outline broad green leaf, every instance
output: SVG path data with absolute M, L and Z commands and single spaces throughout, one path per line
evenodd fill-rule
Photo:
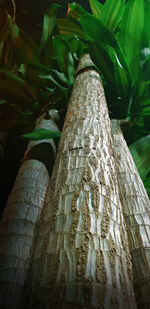
M 119 24 L 122 19 L 123 14 L 125 9 L 125 0 L 106 0 L 103 6 L 102 10 L 101 19 L 106 27 L 111 31 L 114 32 L 119 25 Z
M 125 55 L 129 70 L 131 75 L 132 83 L 133 84 L 137 81 L 139 77 L 140 65 L 140 61 L 141 47 L 142 39 L 144 24 L 144 0 L 131 0 L 127 2 L 126 8 L 120 25 L 119 36 L 119 41 L 121 45 Z
M 55 36 L 53 39 L 53 48 L 54 52 L 60 71 L 64 73 L 68 82 L 69 85 L 72 85 L 74 81 L 74 72 L 75 70 L 74 65 L 74 61 L 71 53 L 69 47 L 68 43 L 60 36 Z
M 109 45 L 114 48 L 119 62 L 122 67 L 128 72 L 128 68 L 122 51 L 116 39 L 109 29 L 107 29 L 102 22 L 95 17 L 90 14 L 88 14 L 79 19 L 79 23 L 80 23 L 83 29 L 87 39 L 93 41 L 98 42 L 103 46 L 109 46 Z
M 141 177 L 144 178 L 150 171 L 150 135 L 148 135 L 140 139 L 131 145 L 130 146 L 129 148 L 135 162 L 137 168 Z
M 130 87 L 130 78 L 129 73 L 124 57 L 118 44 L 115 38 L 112 34 L 95 16 L 89 15 L 90 16 L 85 16 L 80 19 L 79 20 L 87 37 L 90 42 L 90 46 L 91 56 L 94 62 L 102 73 L 106 79 L 106 81 L 112 85 L 117 93 L 125 98 L 129 97 Z
M 115 78 L 114 74 L 113 63 L 110 58 L 109 55 L 104 47 L 99 44 L 99 42 L 89 42 L 90 52 L 91 58 L 94 63 L 100 71 L 105 78 L 107 82 L 115 87 Z
M 60 138 L 61 136 L 61 132 L 57 130 L 51 130 L 42 128 L 40 129 L 36 129 L 29 133 L 23 134 L 22 137 L 23 137 L 30 140 L 38 140 L 51 139 Z
M 57 32 L 56 16 L 58 7 L 60 7 L 60 5 L 56 4 L 52 4 L 49 9 L 48 9 L 44 15 L 43 28 L 43 30 L 41 40 L 41 59 L 43 63 L 49 66 L 52 64 L 52 56 L 53 52 L 52 47 L 52 36 L 56 34 Z
M 59 29 L 60 34 L 65 35 L 76 35 L 80 38 L 85 39 L 85 36 L 83 31 L 80 26 L 75 24 L 73 21 L 66 18 L 57 18 L 58 29 Z
M 93 15 L 99 19 L 103 18 L 102 17 L 103 9 L 103 5 L 99 2 L 96 0 L 89 0 L 89 2 Z

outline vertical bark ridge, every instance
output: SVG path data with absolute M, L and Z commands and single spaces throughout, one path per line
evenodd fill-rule
M 33 240 L 35 225 L 40 215 L 49 181 L 49 175 L 47 169 L 43 163 L 28 157 L 31 150 L 36 146 L 40 144 L 42 146 L 44 141 L 30 141 L 24 157 L 24 160 L 20 168 L 6 206 L 0 225 L 0 308 L 16 308 L 18 305 L 27 273 L 29 265 Z M 58 129 L 54 119 L 45 120 L 42 115 L 37 121 L 36 128 Z M 45 140 L 52 146 L 54 153 L 55 151 L 53 140 Z
M 103 89 L 98 72 L 91 70 L 77 75 L 73 89 L 56 160 L 46 199 L 37 228 L 37 234 L 34 245 L 33 256 L 25 291 L 24 297 L 29 303 L 24 308 L 58 308 L 62 309 L 71 308 L 85 309 L 100 308 L 136 308 L 132 286 L 131 258 L 129 252 L 126 232 L 119 197 L 117 181 L 112 153 L 110 123 Z M 85 55 L 80 64 L 85 61 L 89 61 L 89 57 Z
M 118 174 L 120 197 L 123 209 L 128 235 L 129 242 L 129 246 L 132 257 L 133 272 L 134 286 L 137 303 L 138 308 L 145 308 L 145 309 L 150 307 L 150 202 L 141 179 L 135 166 L 135 164 L 128 148 L 120 127 L 120 122 L 116 120 L 112 120 L 111 123 L 112 129 L 112 133 L 114 148 L 116 166 Z

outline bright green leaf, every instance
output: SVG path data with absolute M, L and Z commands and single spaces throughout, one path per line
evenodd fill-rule
M 106 0 L 103 6 L 102 10 L 101 19 L 106 27 L 111 31 L 114 32 L 119 25 L 119 24 L 122 19 L 123 14 L 125 9 L 125 0 Z
M 102 18 L 103 6 L 101 3 L 96 0 L 89 0 L 89 2 L 93 15 L 99 19 L 100 19 Z
M 57 130 L 52 130 L 46 129 L 40 128 L 42 129 L 36 129 L 29 133 L 21 135 L 23 136 L 21 137 L 23 137 L 30 140 L 38 140 L 51 139 L 60 138 L 61 136 L 61 132 Z
M 142 39 L 144 24 L 144 0 L 131 0 L 127 2 L 126 8 L 120 25 L 119 36 L 119 41 L 121 45 L 124 52 L 130 73 L 131 74 L 132 84 L 134 84 L 137 80 L 139 78 L 140 64 L 141 47 Z

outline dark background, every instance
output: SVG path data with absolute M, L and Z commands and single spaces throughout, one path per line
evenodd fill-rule
M 69 3 L 76 2 L 80 4 L 86 9 L 90 11 L 89 1 L 87 0 L 69 0 L 71 1 L 63 0 L 15 0 L 16 8 L 16 23 L 24 30 L 31 35 L 34 40 L 38 43 L 40 38 L 43 18 L 44 13 L 49 6 L 50 4 L 55 3 L 59 4 L 62 6 L 58 11 L 58 17 L 62 17 L 66 15 L 68 2 Z M 12 1 L 10 0 L 0 0 L 0 7 L 7 9 L 7 11 L 11 14 L 13 14 L 13 8 Z M 98 2 L 104 3 L 105 1 L 106 0 L 102 0 Z

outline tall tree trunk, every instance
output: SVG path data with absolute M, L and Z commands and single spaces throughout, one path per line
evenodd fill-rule
M 91 63 L 89 56 L 85 55 L 80 62 L 70 101 L 54 170 L 50 183 L 50 187 L 37 230 L 33 253 L 33 258 L 24 296 L 28 303 L 24 308 L 70 309 L 115 308 L 119 309 L 136 308 L 132 283 L 131 258 L 128 247 L 127 235 L 118 191 L 118 186 L 112 153 L 110 122 L 103 89 L 99 75 L 93 68 L 86 69 Z
M 16 308 L 19 301 L 22 290 L 27 273 L 30 260 L 35 225 L 40 215 L 49 181 L 49 174 L 47 169 L 45 163 L 50 160 L 54 161 L 54 156 L 55 148 L 53 140 L 48 140 L 44 141 L 31 141 L 28 146 L 23 162 L 20 168 L 6 206 L 0 225 L 0 308 Z M 55 120 L 56 111 L 52 110 L 50 115 L 50 119 L 48 120 L 42 117 L 39 118 L 36 125 L 36 128 L 58 129 Z
M 128 237 L 129 241 L 129 246 L 132 257 L 134 287 L 137 303 L 137 307 L 140 308 L 146 309 L 150 308 L 150 202 L 141 179 L 135 166 L 135 164 L 128 148 L 125 139 L 124 139 L 120 125 L 120 121 L 116 120 L 112 120 L 111 122 L 113 142 L 115 155 L 115 159 L 118 177 L 120 197 L 123 209 L 124 216 L 127 228 Z

